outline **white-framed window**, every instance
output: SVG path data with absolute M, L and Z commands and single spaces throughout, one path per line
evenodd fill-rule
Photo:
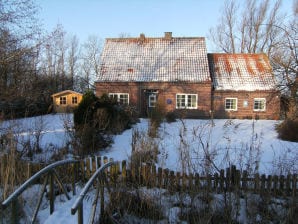
M 264 98 L 254 98 L 254 111 L 265 111 L 266 109 L 266 99 Z
M 150 94 L 149 97 L 149 107 L 156 107 L 157 99 L 157 95 L 153 93 L 154 94 Z
M 176 108 L 179 109 L 197 109 L 197 101 L 198 95 L 196 94 L 176 94 Z
M 113 98 L 113 99 L 117 100 L 117 102 L 121 104 L 125 104 L 128 105 L 129 103 L 129 94 L 127 93 L 109 93 L 109 97 Z
M 237 98 L 226 98 L 225 101 L 225 110 L 230 111 L 237 111 L 237 100 L 238 102 Z
M 66 105 L 67 103 L 66 96 L 61 96 L 60 99 L 60 105 Z

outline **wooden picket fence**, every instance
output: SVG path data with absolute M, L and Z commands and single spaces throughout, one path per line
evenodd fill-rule
M 143 164 L 135 166 L 124 160 L 117 163 L 117 165 L 110 167 L 108 171 L 110 182 L 119 182 L 133 186 L 144 186 L 152 188 L 154 187 L 167 189 L 171 192 L 196 192 L 205 191 L 217 193 L 236 191 L 251 192 L 261 194 L 269 194 L 273 196 L 297 196 L 297 190 L 298 186 L 297 179 L 297 174 L 289 174 L 285 176 L 255 174 L 252 176 L 246 171 L 237 170 L 235 166 L 231 166 L 225 170 L 221 170 L 213 174 L 205 175 L 204 176 L 197 173 L 187 175 L 182 173 L 156 167 L 155 165 Z M 78 181 L 86 182 L 100 166 L 112 160 L 105 157 L 90 157 L 80 160 L 76 168 L 72 166 L 56 172 L 72 177 L 75 175 Z M 16 164 L 16 168 L 22 172 L 17 182 L 19 185 L 48 164 L 34 163 L 20 160 Z M 9 165 L 7 155 L 0 157 L 0 181 L 5 172 L 5 166 Z

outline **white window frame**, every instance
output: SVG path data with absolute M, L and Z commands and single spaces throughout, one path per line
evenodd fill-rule
M 152 108 L 156 107 L 157 99 L 157 95 L 154 93 L 153 93 L 149 95 L 148 99 L 149 103 L 149 107 L 153 107 Z M 154 98 L 151 98 L 152 97 Z
M 198 94 L 191 94 L 181 93 L 177 93 L 176 96 L 176 109 L 197 109 L 198 105 Z M 179 101 L 183 100 L 179 98 L 181 97 L 184 97 L 184 106 L 180 105 L 183 104 Z M 195 97 L 195 101 L 192 100 L 192 97 Z M 195 105 L 192 104 L 195 103 Z M 190 103 L 189 101 L 190 99 Z
M 113 97 L 113 99 L 116 95 L 117 102 L 122 104 L 129 105 L 129 94 L 127 93 L 109 93 L 109 95 L 108 93 L 109 97 Z M 123 96 L 127 96 L 127 102 L 122 103 L 124 102 L 122 102 L 124 98 L 123 97 Z
M 228 111 L 237 111 L 238 109 L 238 98 L 225 98 L 225 110 Z M 235 108 L 227 108 L 227 100 L 233 100 L 234 101 L 235 99 Z
M 266 109 L 266 98 L 254 98 L 253 110 L 256 111 L 265 111 Z M 256 105 L 259 107 L 260 105 L 261 107 L 263 102 L 263 108 L 257 108 L 256 109 Z M 255 103 L 258 102 L 257 104 Z

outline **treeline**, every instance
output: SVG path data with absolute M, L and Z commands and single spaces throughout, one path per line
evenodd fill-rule
M 83 92 L 92 88 L 93 81 L 99 70 L 99 57 L 101 49 L 101 42 L 99 37 L 92 36 L 83 44 L 79 44 L 79 40 L 76 36 L 68 35 L 62 25 L 58 25 L 50 34 L 42 30 L 42 26 L 38 17 L 38 7 L 33 0 L 25 0 L 23 1 L 13 0 L 11 1 L 0 1 L 0 91 L 0 118 L 11 118 L 38 115 L 47 113 L 51 111 L 51 94 L 68 89 Z

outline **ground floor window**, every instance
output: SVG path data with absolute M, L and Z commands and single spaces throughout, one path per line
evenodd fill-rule
M 61 96 L 60 99 L 60 105 L 66 105 L 67 101 L 66 100 L 66 96 Z
M 78 104 L 78 100 L 76 96 L 73 96 L 72 99 L 72 104 Z
M 176 108 L 179 109 L 197 109 L 197 94 L 177 94 L 176 97 Z
M 114 99 L 118 101 L 117 102 L 121 104 L 125 104 L 128 105 L 129 103 L 129 94 L 127 93 L 109 93 L 109 96 Z
M 265 111 L 266 107 L 266 99 L 264 98 L 255 98 L 254 101 L 254 111 Z
M 232 111 L 236 111 L 237 109 L 237 98 L 226 98 L 225 101 L 225 110 Z

